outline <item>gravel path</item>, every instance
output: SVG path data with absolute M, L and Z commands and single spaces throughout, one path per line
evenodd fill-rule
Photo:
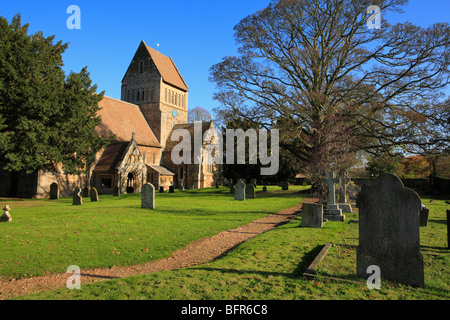
M 295 206 L 257 220 L 232 230 L 226 230 L 214 236 L 201 239 L 194 242 L 183 248 L 173 252 L 171 257 L 164 259 L 153 261 L 139 265 L 123 267 L 114 267 L 106 269 L 97 269 L 81 270 L 81 285 L 88 283 L 131 276 L 141 274 L 147 274 L 160 271 L 177 269 L 196 265 L 200 265 L 214 260 L 222 256 L 227 252 L 247 240 L 287 222 L 300 212 L 302 204 L 301 203 Z M 49 290 L 62 288 L 66 287 L 67 280 L 70 275 L 66 273 L 58 273 L 38 277 L 13 280 L 0 282 L 0 301 L 18 296 Z M 305 202 L 316 202 L 318 199 L 305 199 Z

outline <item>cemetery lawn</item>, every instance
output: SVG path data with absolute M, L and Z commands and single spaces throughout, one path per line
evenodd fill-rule
M 8 204 L 11 208 L 12 222 L 0 224 L 0 281 L 39 276 L 49 273 L 65 272 L 70 265 L 78 265 L 81 270 L 100 267 L 107 268 L 114 266 L 129 266 L 169 257 L 173 251 L 182 248 L 198 239 L 215 235 L 227 229 L 232 229 L 268 215 L 296 205 L 301 202 L 300 193 L 274 194 L 269 198 L 259 197 L 246 202 L 234 201 L 233 196 L 226 187 L 178 191 L 173 194 L 156 192 L 156 210 L 141 209 L 141 194 L 126 194 L 116 197 L 109 195 L 99 195 L 99 202 L 90 202 L 89 198 L 84 198 L 82 206 L 73 206 L 71 197 L 61 198 L 57 200 L 42 199 L 22 200 L 4 199 L 0 200 L 1 208 Z M 290 190 L 299 191 L 308 187 L 296 186 Z M 279 190 L 279 187 L 269 187 L 274 190 Z
M 425 288 L 414 288 L 382 280 L 380 290 L 369 290 L 366 285 L 366 280 L 356 277 L 356 256 L 354 248 L 340 245 L 358 245 L 358 213 L 346 214 L 345 222 L 326 221 L 322 229 L 301 228 L 301 217 L 297 217 L 290 222 L 247 241 L 229 252 L 224 257 L 203 265 L 176 270 L 104 281 L 80 286 L 81 290 L 60 289 L 21 297 L 19 299 L 68 299 L 103 300 L 114 299 L 193 300 L 201 299 L 214 300 L 276 300 L 307 299 L 358 300 L 362 299 L 379 300 L 448 300 L 450 296 L 450 280 L 448 266 L 450 254 L 447 248 L 446 211 L 449 206 L 445 204 L 445 200 L 436 200 L 430 204 L 430 198 L 422 198 L 423 203 L 430 208 L 429 226 L 421 227 L 421 250 L 424 258 L 425 274 Z M 317 278 L 308 279 L 302 275 L 327 242 L 334 242 L 328 254 L 319 265 Z M 265 199 L 260 197 L 264 201 L 267 212 L 279 199 L 269 194 Z M 286 208 L 293 199 L 285 193 Z M 341 278 L 348 281 L 331 280 L 329 276 Z M 225 209 L 233 210 L 229 202 Z

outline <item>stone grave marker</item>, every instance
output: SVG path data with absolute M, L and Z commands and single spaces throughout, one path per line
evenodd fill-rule
M 427 226 L 429 215 L 429 208 L 423 205 L 422 205 L 420 213 L 420 217 L 419 218 L 420 222 L 420 226 Z
M 175 191 L 174 192 L 174 187 L 175 186 L 171 185 L 169 187 L 169 193 L 174 193 Z
M 265 192 L 267 192 L 267 186 L 263 186 L 263 187 L 262 191 Z
M 301 217 L 302 215 L 301 223 L 301 227 L 322 228 L 323 226 L 323 206 L 319 204 L 309 203 L 303 203 L 302 206 L 302 210 Z
M 421 201 L 417 193 L 410 189 L 405 187 L 400 179 L 394 175 L 385 172 L 375 179 L 369 186 L 365 185 L 358 195 L 357 204 L 359 211 L 359 245 L 357 249 L 357 275 L 365 278 L 369 277 L 368 268 L 373 265 L 379 267 L 382 278 L 411 286 L 424 287 L 424 270 L 423 259 L 420 249 L 419 215 L 421 208 Z
M 58 184 L 55 182 L 50 185 L 50 200 L 59 199 L 59 191 Z
M 87 185 L 85 188 L 84 186 L 82 193 L 82 197 L 89 197 L 89 188 Z
M 245 198 L 248 199 L 254 199 L 255 197 L 255 188 L 253 184 L 251 183 L 245 186 Z
M 284 181 L 285 182 L 282 182 L 280 186 L 281 186 L 282 190 L 288 190 L 289 188 L 288 182 Z
M 179 190 L 182 191 L 184 190 L 184 185 L 182 181 L 179 187 Z
M 164 193 L 164 187 L 162 186 L 160 186 L 159 191 L 160 193 Z
M 5 207 L 3 209 L 4 212 L 2 216 L 0 217 L 0 221 L 5 222 L 10 222 L 12 221 L 12 217 L 9 211 L 11 210 L 9 206 L 10 205 L 5 205 Z
M 73 195 L 73 205 L 81 205 L 82 203 L 81 189 L 78 187 L 77 186 L 74 190 Z
M 141 208 L 146 208 L 155 209 L 155 188 L 152 184 L 148 183 L 147 183 L 142 186 L 141 200 Z
M 95 187 L 92 187 L 90 190 L 89 194 L 91 202 L 95 202 L 99 201 L 98 194 L 98 193 Z
M 339 209 L 341 209 L 343 214 L 344 213 L 352 213 L 352 209 L 351 205 L 347 201 L 347 192 L 346 183 L 347 183 L 349 179 L 348 179 L 346 171 L 340 171 L 338 180 L 339 179 L 338 184 L 339 182 L 338 203 Z
M 235 187 L 234 200 L 243 201 L 244 201 L 246 197 L 245 193 L 246 185 L 240 180 L 238 180 Z
M 328 184 L 329 188 L 329 200 L 324 213 L 324 218 L 328 220 L 337 221 L 344 221 L 345 217 L 346 216 L 342 215 L 342 210 L 340 209 L 338 204 L 336 204 L 335 199 L 335 184 L 339 182 L 339 180 L 334 178 L 334 173 L 329 171 L 328 178 L 323 180 Z

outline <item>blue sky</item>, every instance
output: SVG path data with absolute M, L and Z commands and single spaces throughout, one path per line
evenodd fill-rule
M 17 13 L 21 13 L 23 22 L 30 22 L 30 32 L 43 31 L 45 36 L 56 35 L 56 40 L 71 43 L 64 56 L 65 69 L 67 73 L 72 70 L 77 72 L 87 65 L 93 82 L 110 97 L 120 99 L 121 81 L 141 40 L 151 47 L 159 50 L 163 54 L 172 57 L 189 87 L 189 108 L 200 106 L 209 110 L 219 105 L 211 98 L 216 90 L 214 84 L 208 81 L 210 67 L 221 61 L 224 56 L 236 54 L 237 48 L 233 36 L 233 27 L 242 19 L 268 5 L 270 0 L 130 0 L 126 1 L 106 0 L 87 1 L 83 0 L 43 0 L 39 1 L 25 0 L 1 0 L 0 15 L 10 20 Z M 450 22 L 450 0 L 411 0 L 403 14 L 391 14 L 384 17 L 391 23 L 409 21 L 414 24 L 426 27 L 436 22 Z M 69 30 L 65 24 L 69 16 L 66 12 L 69 5 L 78 5 L 81 10 L 81 30 Z

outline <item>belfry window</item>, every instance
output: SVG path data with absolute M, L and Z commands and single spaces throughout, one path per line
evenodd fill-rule
M 139 68 L 139 73 L 143 73 L 144 69 L 144 61 L 140 61 Z

